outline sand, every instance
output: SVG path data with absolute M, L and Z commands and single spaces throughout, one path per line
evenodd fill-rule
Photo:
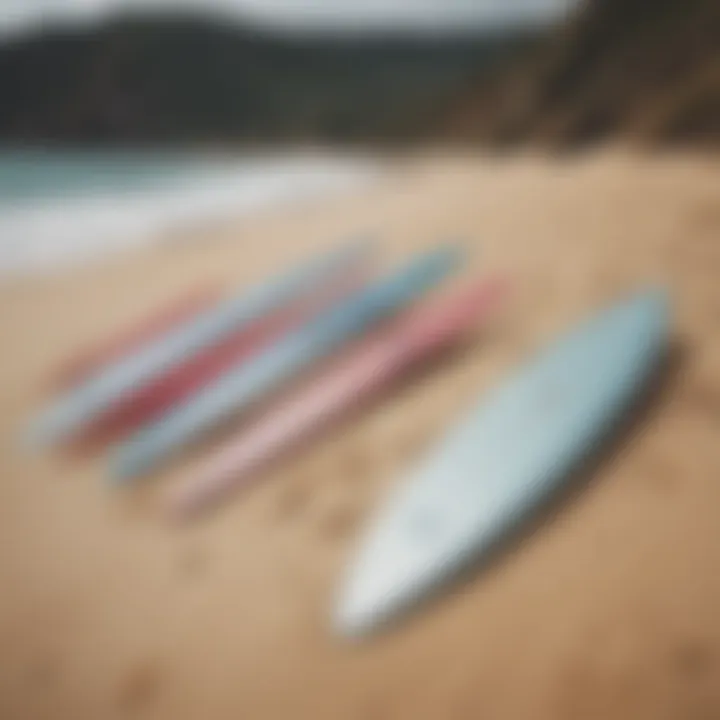
M 0 442 L 0 716 L 3 720 L 149 718 L 154 720 L 276 718 L 399 720 L 482 718 L 548 720 L 720 718 L 720 162 L 691 155 L 640 156 L 614 148 L 573 158 L 425 156 L 360 194 L 203 231 L 202 242 L 134 251 L 106 265 L 47 278 L 6 283 L 0 290 Z M 366 230 L 378 233 L 389 266 L 442 238 L 459 238 L 471 251 L 467 273 L 509 271 L 517 280 L 515 298 L 492 328 L 461 354 L 261 477 L 256 487 L 202 522 L 186 529 L 169 525 L 158 502 L 164 485 L 188 471 L 209 449 L 200 445 L 156 479 L 128 493 L 113 492 L 106 484 L 105 458 L 22 452 L 16 434 L 46 396 L 45 380 L 66 356 L 200 283 L 248 283 L 339 239 Z M 363 520 L 386 491 L 465 407 L 545 341 L 603 303 L 647 282 L 666 282 L 674 296 L 674 358 L 652 402 L 616 451 L 553 512 L 486 568 L 387 634 L 357 645 L 340 640 L 330 630 L 329 615 L 339 579 Z

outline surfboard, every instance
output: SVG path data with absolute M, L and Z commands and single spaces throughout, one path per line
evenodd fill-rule
M 173 408 L 163 417 L 140 430 L 119 446 L 113 459 L 112 468 L 114 479 L 119 484 L 127 482 L 147 472 L 168 457 L 224 421 L 249 411 L 272 392 L 279 390 L 292 379 L 371 329 L 376 324 L 417 300 L 458 268 L 464 256 L 460 247 L 448 245 L 423 253 L 399 271 L 377 280 L 312 318 L 268 347 L 249 361 L 231 369 L 197 394 Z
M 343 635 L 361 635 L 378 628 L 442 587 L 461 570 L 477 562 L 565 482 L 616 425 L 658 367 L 667 346 L 669 302 L 665 291 L 652 287 L 618 303 L 591 318 L 535 357 L 513 377 L 490 392 L 459 426 L 453 429 L 412 475 L 395 489 L 371 523 L 341 588 L 333 619 L 336 630 Z
M 373 245 L 367 241 L 361 240 L 344 245 L 287 272 L 251 287 L 207 310 L 188 322 L 169 330 L 138 350 L 111 363 L 83 384 L 64 393 L 32 421 L 24 439 L 29 447 L 47 447 L 70 438 L 138 387 L 154 380 L 232 334 L 238 333 L 265 319 L 272 313 L 287 307 L 316 292 L 318 287 L 358 264 L 369 260 Z

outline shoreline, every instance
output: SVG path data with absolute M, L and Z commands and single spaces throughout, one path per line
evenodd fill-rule
M 328 198 L 366 186 L 383 173 L 379 158 L 311 152 L 253 154 L 214 159 L 205 155 L 175 157 L 174 164 L 158 163 L 158 157 L 140 155 L 129 161 L 118 153 L 83 154 L 32 152 L 15 154 L 16 173 L 25 172 L 29 189 L 25 195 L 4 200 L 0 222 L 0 275 L 27 274 L 71 269 L 75 264 L 95 261 L 123 250 L 169 240 L 176 233 L 188 236 L 188 228 L 237 221 L 245 217 Z M 45 165 L 50 164 L 55 174 L 61 173 L 64 163 L 73 164 L 76 176 L 87 172 L 86 186 L 63 191 L 61 184 L 44 188 L 44 194 L 32 195 L 32 181 L 40 182 Z M 6 171 L 6 184 L 11 187 L 12 169 Z

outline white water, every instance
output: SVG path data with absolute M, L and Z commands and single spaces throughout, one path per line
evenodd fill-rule
M 174 160 L 171 166 L 158 163 L 155 178 L 147 169 L 152 166 L 147 159 L 137 162 L 137 177 L 133 177 L 133 158 L 92 158 L 86 184 L 82 184 L 83 164 L 73 157 L 71 170 L 66 156 L 60 159 L 51 155 L 14 155 L 11 163 L 0 158 L 0 178 L 5 184 L 5 193 L 0 189 L 0 276 L 53 271 L 102 259 L 128 248 L 172 238 L 172 230 L 210 221 L 246 216 L 251 213 L 351 191 L 364 185 L 379 174 L 379 164 L 372 159 L 315 154 L 251 157 L 225 162 Z M 63 174 L 63 163 L 67 164 L 68 172 Z M 13 183 L 15 177 L 22 178 L 23 182 Z

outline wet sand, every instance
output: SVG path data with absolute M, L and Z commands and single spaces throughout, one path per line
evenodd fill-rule
M 201 242 L 134 251 L 107 265 L 49 278 L 11 282 L 0 288 L 0 584 L 0 716 L 4 720 L 146 718 L 415 720 L 482 718 L 546 720 L 720 718 L 720 161 L 689 155 L 644 157 L 613 149 L 575 158 L 425 158 L 359 195 L 207 230 Z M 22 453 L 16 434 L 44 398 L 44 385 L 56 367 L 77 350 L 208 280 L 231 286 L 262 277 L 315 250 L 368 229 L 382 238 L 383 264 L 391 265 L 440 239 L 460 239 L 471 251 L 467 272 L 506 270 L 518 279 L 515 300 L 490 333 L 370 411 L 268 472 L 251 491 L 191 528 L 172 527 L 159 508 L 160 491 L 208 452 L 201 445 L 150 482 L 123 494 L 107 487 L 104 458 Z M 648 282 L 668 284 L 674 299 L 674 360 L 644 412 L 612 454 L 546 517 L 485 568 L 387 634 L 357 645 L 333 637 L 328 621 L 334 593 L 362 521 L 383 494 L 465 407 L 542 343 L 605 302 Z

